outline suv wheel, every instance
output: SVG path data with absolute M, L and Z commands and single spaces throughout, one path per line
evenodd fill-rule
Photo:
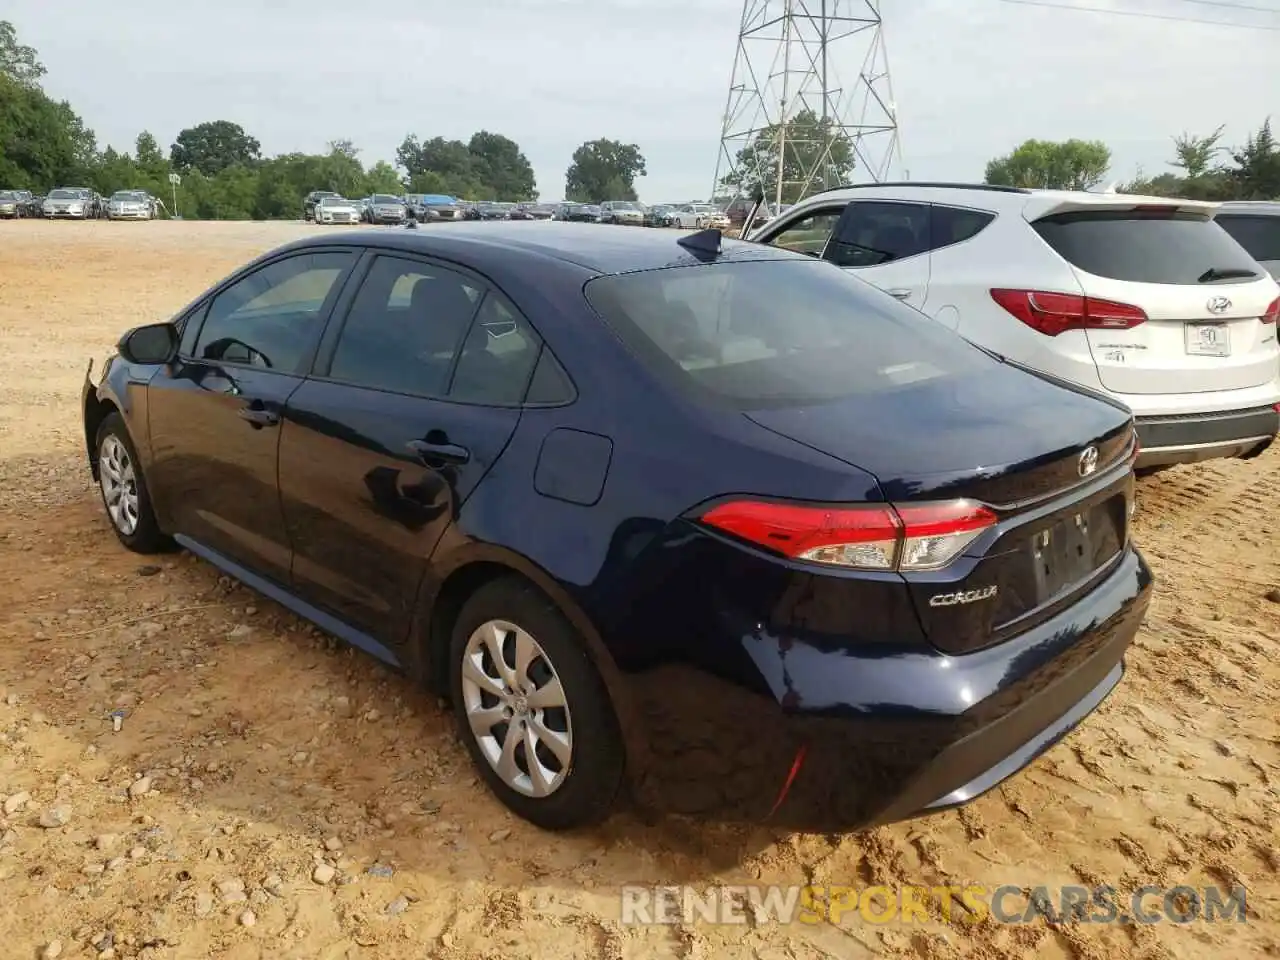
M 466 601 L 453 630 L 450 661 L 452 704 L 460 735 L 479 771 L 497 797 L 517 815 L 545 829 L 564 830 L 597 823 L 609 815 L 622 781 L 624 766 L 621 734 L 604 684 L 589 657 L 581 636 L 546 597 L 524 581 L 512 578 L 488 582 Z
M 110 521 L 118 538 L 129 550 L 145 554 L 159 552 L 167 547 L 170 541 L 160 530 L 154 515 L 149 495 L 136 452 L 122 417 L 116 412 L 105 417 L 98 431 L 96 445 L 100 492 Z

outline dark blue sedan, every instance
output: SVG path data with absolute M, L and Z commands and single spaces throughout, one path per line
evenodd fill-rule
M 1151 573 L 1129 538 L 1136 440 L 1125 408 L 990 355 L 837 267 L 784 250 L 702 234 L 611 231 L 575 224 L 484 223 L 443 231 L 365 232 L 304 240 L 266 254 L 202 295 L 170 321 L 129 331 L 96 383 L 87 375 L 82 407 L 89 460 L 118 539 L 139 553 L 179 545 L 451 701 L 462 739 L 495 794 L 516 813 L 546 828 L 568 828 L 605 818 L 625 785 L 641 804 L 677 812 L 825 830 L 859 828 L 961 804 L 1004 780 L 1068 732 L 1114 688 L 1150 597 Z

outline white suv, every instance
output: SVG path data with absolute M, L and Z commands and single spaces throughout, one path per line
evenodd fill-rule
M 1111 394 L 1134 412 L 1142 447 L 1138 466 L 1155 467 L 1220 457 L 1254 457 L 1267 448 L 1280 430 L 1280 347 L 1277 343 L 1280 286 L 1214 219 L 1216 204 L 1133 196 L 970 185 L 905 183 L 849 186 L 815 194 L 751 235 L 751 239 L 805 252 L 840 265 L 986 349 L 1034 370 Z

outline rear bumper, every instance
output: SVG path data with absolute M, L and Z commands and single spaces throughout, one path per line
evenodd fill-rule
M 1213 413 L 1139 417 L 1134 420 L 1142 448 L 1137 464 L 1138 468 L 1196 462 L 1211 459 L 1255 456 L 1269 447 L 1280 430 L 1280 410 L 1269 406 Z
M 719 684 L 690 670 L 667 667 L 634 689 L 652 756 L 633 771 L 633 789 L 642 805 L 720 819 L 762 820 L 784 828 L 823 831 L 853 830 L 923 815 L 968 802 L 1016 773 L 1065 736 L 1115 688 L 1123 673 L 1123 657 L 1145 617 L 1153 578 L 1141 555 L 1130 546 L 1107 578 L 1076 604 L 1021 636 L 974 653 L 954 657 L 929 649 L 867 649 L 861 653 L 813 646 L 801 638 L 752 637 L 746 653 L 763 675 L 783 684 L 782 695 Z

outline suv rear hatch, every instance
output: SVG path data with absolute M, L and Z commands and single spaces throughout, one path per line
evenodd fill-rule
M 1118 394 L 1191 393 L 1243 389 L 1265 385 L 1276 378 L 1278 359 L 1274 324 L 1262 322 L 1280 291 L 1264 269 L 1211 218 L 1217 207 L 1204 203 L 1102 195 L 1063 199 L 1050 194 L 1031 198 L 1024 213 L 1041 239 L 1070 266 L 1092 311 L 1111 319 L 1087 325 L 1086 335 L 1102 386 Z

